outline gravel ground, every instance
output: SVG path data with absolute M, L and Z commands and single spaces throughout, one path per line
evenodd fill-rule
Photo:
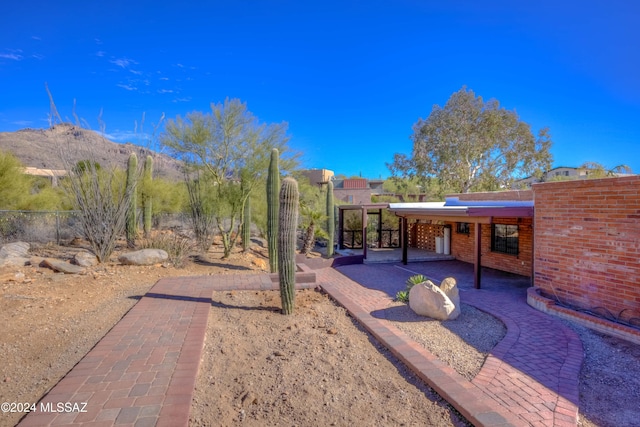
M 441 360 L 446 363 L 467 380 L 472 380 L 480 370 L 490 350 L 502 340 L 506 333 L 506 329 L 501 321 L 492 316 L 466 304 L 461 304 L 461 314 L 456 320 L 440 321 L 429 319 L 414 313 L 407 304 L 394 302 L 387 319 L 414 340 L 422 345 Z M 482 324 L 482 328 L 477 327 Z

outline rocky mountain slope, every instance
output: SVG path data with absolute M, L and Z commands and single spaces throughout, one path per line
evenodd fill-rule
M 154 176 L 175 180 L 182 178 L 181 163 L 169 156 L 161 154 L 146 148 L 128 143 L 121 144 L 110 141 L 96 132 L 65 123 L 46 129 L 24 129 L 14 132 L 0 132 L 0 150 L 11 152 L 20 159 L 24 166 L 45 169 L 65 169 L 65 162 L 73 166 L 80 160 L 91 160 L 96 161 L 103 167 L 115 166 L 126 167 L 127 160 L 130 154 L 135 152 L 140 162 L 150 154 L 154 159 Z

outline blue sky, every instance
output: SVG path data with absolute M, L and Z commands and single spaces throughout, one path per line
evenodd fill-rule
M 62 116 L 71 117 L 74 98 L 78 114 L 97 130 L 100 111 L 108 134 L 120 141 L 141 142 L 140 121 L 145 114 L 144 134 L 165 113 L 169 119 L 193 111 L 209 111 L 210 103 L 239 97 L 263 123 L 288 122 L 292 148 L 302 152 L 304 167 L 330 169 L 338 173 L 377 178 L 389 175 L 384 162 L 391 162 L 395 152 L 411 153 L 412 124 L 430 114 L 433 104 L 444 105 L 451 94 L 464 85 L 485 99 L 494 98 L 529 124 L 535 132 L 548 125 L 553 139 L 554 165 L 576 166 L 586 161 L 596 161 L 610 167 L 625 163 L 640 173 L 640 2 L 627 0 L 483 1 L 468 0 L 324 1 L 255 0 L 166 2 L 162 1 L 6 1 L 0 16 L 0 131 L 48 127 L 49 101 L 44 87 L 47 82 Z

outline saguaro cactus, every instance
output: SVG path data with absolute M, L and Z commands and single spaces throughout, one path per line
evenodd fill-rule
M 152 198 L 150 193 L 152 181 L 153 165 L 153 158 L 149 155 L 145 158 L 144 171 L 144 190 L 142 194 L 143 216 L 143 224 L 144 236 L 148 237 L 151 230 L 152 220 Z
M 126 192 L 130 195 L 129 204 L 127 211 L 127 217 L 125 229 L 127 243 L 129 247 L 135 246 L 135 241 L 137 234 L 137 197 L 136 193 L 137 189 L 137 167 L 138 163 L 136 154 L 132 153 L 129 157 L 128 161 L 126 185 Z
M 250 197 L 247 197 L 245 202 L 243 214 L 242 235 L 242 241 L 243 251 L 246 252 L 250 249 L 250 245 L 251 213 L 251 208 Z
M 296 235 L 298 215 L 299 194 L 296 180 L 290 177 L 283 179 L 279 200 L 278 258 L 279 284 L 281 296 L 283 314 L 287 315 L 292 314 L 294 310 L 295 294 L 295 279 L 296 265 L 295 261 Z
M 334 205 L 333 186 L 333 182 L 329 181 L 327 186 L 326 205 L 327 227 L 328 240 L 327 249 L 327 257 L 333 256 L 334 245 L 335 231 L 335 210 Z
M 278 224 L 279 202 L 278 202 L 280 187 L 280 181 L 278 161 L 279 155 L 278 149 L 272 149 L 267 180 L 267 234 L 270 272 L 274 273 L 278 271 Z

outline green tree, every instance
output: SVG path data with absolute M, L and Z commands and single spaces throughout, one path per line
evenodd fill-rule
M 28 200 L 31 190 L 31 179 L 24 174 L 22 163 L 12 153 L 0 151 L 0 209 L 21 209 Z
M 427 120 L 420 119 L 413 125 L 413 152 L 410 158 L 403 154 L 395 154 L 393 163 L 387 164 L 393 176 L 410 177 L 434 177 L 438 179 L 441 192 L 461 192 L 497 190 L 510 187 L 513 180 L 532 175 L 539 176 L 550 167 L 552 160 L 550 149 L 552 142 L 547 128 L 541 129 L 535 138 L 529 125 L 520 120 L 516 112 L 501 108 L 497 100 L 485 101 L 464 87 L 451 96 L 443 108 L 435 104 Z
M 196 171 L 206 174 L 209 179 L 201 181 L 209 186 L 207 191 L 211 193 L 213 201 L 212 212 L 217 229 L 221 236 L 224 248 L 224 259 L 230 255 L 239 235 L 239 228 L 243 222 L 244 204 L 257 185 L 264 184 L 272 148 L 277 148 L 280 153 L 288 153 L 288 138 L 286 134 L 287 124 L 263 124 L 247 109 L 246 104 L 236 99 L 227 99 L 221 104 L 212 104 L 210 115 L 199 112 L 189 113 L 184 119 L 179 116 L 174 120 L 169 120 L 160 139 L 161 143 L 172 151 L 175 156 L 186 162 L 189 171 Z M 291 169 L 295 164 L 295 156 L 280 159 L 283 169 Z
M 632 174 L 632 169 L 628 165 L 622 164 L 616 166 L 612 168 L 608 168 L 600 163 L 594 162 L 586 162 L 579 167 L 585 169 L 586 169 L 588 178 L 596 178 L 613 177 L 619 174 Z

